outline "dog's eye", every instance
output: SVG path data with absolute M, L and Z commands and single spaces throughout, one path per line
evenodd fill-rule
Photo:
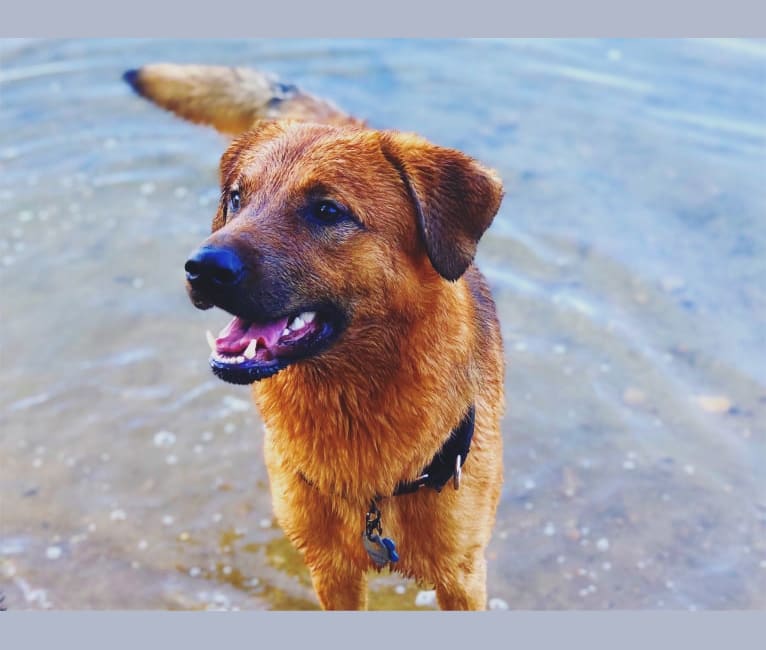
M 240 208 L 240 195 L 239 191 L 235 190 L 230 192 L 228 202 L 228 210 L 230 214 L 238 212 Z
M 307 217 L 316 222 L 324 224 L 334 224 L 348 217 L 349 216 L 346 210 L 334 202 L 327 200 L 322 200 L 309 205 L 306 212 Z

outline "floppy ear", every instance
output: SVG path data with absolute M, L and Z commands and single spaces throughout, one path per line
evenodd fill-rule
M 492 221 L 500 205 L 503 195 L 502 183 L 497 174 L 463 153 L 450 149 L 436 146 L 415 135 L 382 131 L 380 140 L 383 153 L 400 174 L 415 206 L 419 231 L 429 258 L 436 271 L 447 280 L 456 281 L 466 270 L 473 260 L 479 240 Z

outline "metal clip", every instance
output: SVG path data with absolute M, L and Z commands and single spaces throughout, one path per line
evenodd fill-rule
M 370 503 L 370 507 L 366 514 L 365 534 L 369 539 L 376 532 L 382 535 L 381 513 L 374 500 Z
M 455 470 L 453 474 L 453 487 L 456 491 L 459 489 L 462 475 L 462 470 L 461 455 L 457 454 L 455 465 Z

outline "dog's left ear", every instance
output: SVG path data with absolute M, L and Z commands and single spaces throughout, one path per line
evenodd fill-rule
M 436 146 L 417 136 L 395 132 L 380 132 L 380 143 L 384 155 L 398 171 L 407 188 L 415 207 L 420 234 L 430 261 L 438 273 L 448 280 L 453 281 L 461 277 L 473 260 L 479 240 L 492 221 L 500 205 L 503 195 L 502 182 L 496 173 L 459 151 Z

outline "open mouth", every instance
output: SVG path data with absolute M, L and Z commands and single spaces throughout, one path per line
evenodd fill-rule
M 206 338 L 211 349 L 210 364 L 215 374 L 225 381 L 237 384 L 247 384 L 269 377 L 294 362 L 315 355 L 335 337 L 340 328 L 338 319 L 322 312 L 312 311 L 303 311 L 297 314 L 280 318 L 269 322 L 255 322 L 236 316 L 221 331 L 217 338 L 208 330 Z

